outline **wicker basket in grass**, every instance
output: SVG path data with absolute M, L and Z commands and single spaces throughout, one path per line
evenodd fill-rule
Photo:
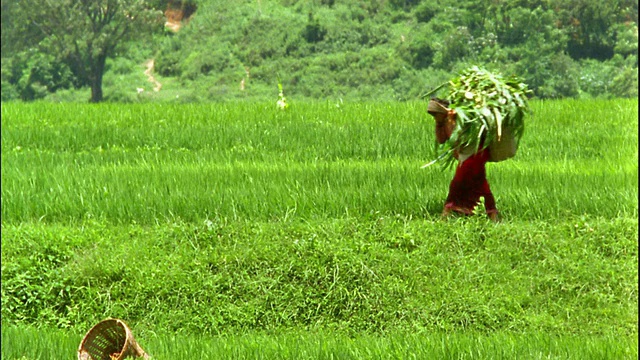
M 137 343 L 127 325 L 122 321 L 118 319 L 107 319 L 100 322 L 90 329 L 81 342 L 78 351 L 78 360 L 112 360 L 130 358 L 138 358 L 149 359 L 149 357 L 141 347 Z
M 497 162 L 505 160 L 515 156 L 519 143 L 524 131 L 524 115 L 529 112 L 527 96 L 530 92 L 525 84 L 515 77 L 505 78 L 498 74 L 492 73 L 474 66 L 462 72 L 459 76 L 448 83 L 450 88 L 447 98 L 449 104 L 448 108 L 438 101 L 431 99 L 428 105 L 429 114 L 455 112 L 456 124 L 451 136 L 444 144 L 436 144 L 436 159 L 422 167 L 426 167 L 438 162 L 446 168 L 455 164 L 454 149 L 462 155 L 461 160 L 485 148 L 489 148 L 490 155 L 490 161 Z M 437 90 L 447 84 L 442 84 Z

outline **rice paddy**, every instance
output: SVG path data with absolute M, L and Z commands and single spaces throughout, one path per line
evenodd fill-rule
M 483 218 L 440 220 L 440 214 L 453 172 L 435 167 L 421 169 L 434 155 L 433 119 L 426 113 L 426 103 L 294 103 L 284 112 L 267 103 L 181 104 L 100 104 L 2 103 L 2 359 L 54 359 L 73 356 L 84 331 L 103 318 L 118 317 L 129 323 L 140 342 L 154 358 L 338 359 L 375 358 L 604 358 L 637 358 L 638 99 L 590 101 L 533 101 L 517 157 L 487 166 L 487 173 L 503 222 L 494 225 Z

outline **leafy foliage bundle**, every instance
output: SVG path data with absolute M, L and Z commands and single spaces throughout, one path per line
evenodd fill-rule
M 450 138 L 442 144 L 436 144 L 436 160 L 441 161 L 445 168 L 452 166 L 455 161 L 454 150 L 465 151 L 472 149 L 473 153 L 487 148 L 496 141 L 501 140 L 505 129 L 509 130 L 509 136 L 513 136 L 517 145 L 524 132 L 524 116 L 529 110 L 527 96 L 531 91 L 517 76 L 504 77 L 500 74 L 487 71 L 476 66 L 473 66 L 461 72 L 459 76 L 449 82 L 450 88 L 447 98 L 450 102 L 450 108 L 456 112 L 456 125 Z

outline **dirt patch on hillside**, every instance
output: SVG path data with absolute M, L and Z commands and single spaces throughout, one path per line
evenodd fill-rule
M 166 20 L 165 24 L 165 28 L 175 32 L 179 31 L 183 25 L 187 24 L 197 9 L 197 6 L 193 3 L 189 2 L 175 1 L 169 1 L 167 8 L 164 13 Z
M 182 26 L 182 21 L 183 15 L 182 11 L 174 9 L 167 9 L 165 12 L 166 21 L 164 27 L 174 32 L 179 31 Z
M 154 92 L 158 92 L 162 88 L 162 84 L 156 80 L 153 74 L 154 66 L 155 64 L 154 59 L 149 59 L 144 63 L 146 70 L 145 68 L 144 74 L 146 75 L 149 82 L 152 83 Z

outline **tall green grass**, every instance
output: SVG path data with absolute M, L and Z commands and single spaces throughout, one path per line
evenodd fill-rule
M 499 333 L 490 335 L 476 333 L 460 334 L 392 333 L 385 336 L 363 335 L 352 337 L 334 334 L 310 332 L 295 332 L 284 334 L 252 334 L 214 337 L 186 335 L 151 335 L 144 338 L 136 338 L 146 352 L 156 359 L 266 359 L 291 359 L 300 360 L 345 359 L 363 360 L 370 359 L 533 359 L 584 359 L 621 360 L 637 358 L 638 350 L 637 338 L 557 336 L 540 333 L 526 334 Z M 2 326 L 2 358 L 8 360 L 69 359 L 74 357 L 83 336 L 58 330 L 7 327 Z
M 453 173 L 432 168 L 423 170 L 419 167 L 431 158 L 434 139 L 432 119 L 424 112 L 425 103 L 349 104 L 338 107 L 330 103 L 299 103 L 286 112 L 280 112 L 271 104 L 136 105 L 24 104 L 2 104 L 2 216 L 4 224 L 37 219 L 49 222 L 98 218 L 121 223 L 152 223 L 169 219 L 199 221 L 216 216 L 255 219 L 365 217 L 373 213 L 428 217 L 439 213 Z M 489 179 L 500 208 L 507 217 L 523 219 L 554 219 L 579 214 L 606 216 L 637 216 L 637 99 L 590 102 L 566 100 L 562 101 L 534 101 L 519 154 L 513 160 L 488 165 Z
M 598 101 L 534 101 L 517 157 L 488 167 L 488 178 L 505 221 L 494 225 L 483 218 L 439 220 L 452 172 L 419 167 L 431 159 L 434 140 L 433 121 L 425 112 L 425 102 L 361 104 L 299 103 L 282 113 L 272 104 L 239 103 L 211 104 L 2 104 L 2 358 L 62 358 L 57 348 L 47 350 L 61 333 L 33 330 L 25 325 L 66 328 L 78 334 L 107 317 L 119 317 L 131 324 L 149 352 L 159 358 L 189 358 L 191 353 L 246 358 L 474 358 L 622 358 L 637 356 L 637 321 L 638 133 L 637 99 Z M 70 335 L 74 340 L 60 340 L 61 347 L 72 349 L 79 335 Z M 34 336 L 33 348 L 24 345 Z
M 220 334 L 241 333 L 258 329 L 277 330 L 297 328 L 376 333 L 396 329 L 411 331 L 502 331 L 577 334 L 628 334 L 637 332 L 637 219 L 576 217 L 550 223 L 546 221 L 489 223 L 484 219 L 459 219 L 451 222 L 380 216 L 377 220 L 347 219 L 299 222 L 270 222 L 213 220 L 203 223 L 165 223 L 150 227 L 139 225 L 114 226 L 90 221 L 75 226 L 29 223 L 2 226 L 2 319 L 7 322 L 78 328 L 87 328 L 106 317 L 118 317 L 153 331 Z

